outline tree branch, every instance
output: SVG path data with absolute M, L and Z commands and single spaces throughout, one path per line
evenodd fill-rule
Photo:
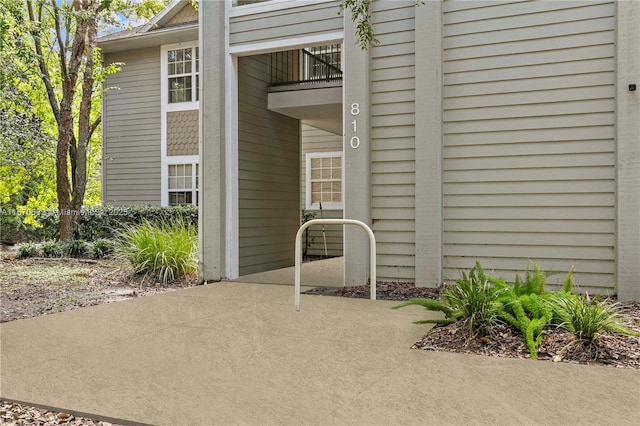
M 39 24 L 34 14 L 33 5 L 31 0 L 26 1 L 29 19 L 32 25 L 29 30 L 33 39 L 37 55 L 40 72 L 40 76 L 45 86 L 50 105 L 58 126 L 60 123 L 60 106 L 52 84 L 49 71 L 45 61 L 39 32 L 39 28 L 36 28 Z M 43 5 L 40 2 L 40 7 Z
M 89 140 L 92 138 L 93 134 L 97 128 L 98 128 L 101 123 L 101 116 L 99 116 L 91 125 L 89 131 Z
M 53 8 L 53 12 L 52 14 L 54 21 L 56 35 L 56 39 L 58 44 L 58 53 L 62 76 L 63 80 L 67 80 L 68 76 L 66 64 L 66 48 L 65 41 L 62 34 L 60 23 L 60 19 L 59 10 L 55 0 L 51 0 L 51 4 Z M 67 26 L 67 36 L 69 29 Z

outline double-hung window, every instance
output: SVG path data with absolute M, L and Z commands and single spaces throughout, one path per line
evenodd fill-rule
M 306 209 L 319 209 L 321 203 L 323 209 L 341 209 L 343 205 L 342 198 L 342 152 L 322 152 L 318 153 L 306 153 Z
M 198 189 L 199 185 L 198 178 L 198 163 L 192 164 L 168 164 L 168 181 L 169 205 L 198 205 Z
M 167 50 L 168 103 L 171 104 L 182 102 L 193 102 L 199 100 L 199 48 L 197 46 Z

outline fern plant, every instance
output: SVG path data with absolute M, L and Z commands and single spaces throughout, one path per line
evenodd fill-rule
M 533 359 L 537 359 L 537 348 L 542 341 L 542 331 L 545 326 L 551 322 L 553 315 L 552 311 L 541 296 L 535 293 L 528 294 L 524 294 L 517 296 L 514 289 L 507 292 L 501 300 L 501 307 L 499 317 L 518 330 L 522 333 L 526 347 Z

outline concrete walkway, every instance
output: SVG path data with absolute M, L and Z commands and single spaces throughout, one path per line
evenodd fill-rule
M 391 302 L 302 295 L 301 311 L 295 312 L 292 286 L 226 282 L 8 323 L 0 324 L 0 397 L 119 422 L 164 425 L 296 425 L 505 424 L 552 424 L 637 425 L 640 414 L 640 371 L 410 350 L 410 345 L 427 331 L 428 326 L 411 323 L 428 313 L 416 306 L 390 311 Z
M 344 257 L 335 257 L 332 258 L 303 263 L 301 266 L 301 284 L 316 287 L 342 287 L 344 284 Z M 270 271 L 243 276 L 234 281 L 251 283 L 294 285 L 295 279 L 295 267 L 289 267 Z

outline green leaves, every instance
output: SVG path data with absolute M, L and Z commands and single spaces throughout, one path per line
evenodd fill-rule
M 133 267 L 136 273 L 148 273 L 156 276 L 164 283 L 174 280 L 177 276 L 192 274 L 197 271 L 197 231 L 192 227 L 188 227 L 182 220 L 173 223 L 161 222 L 154 224 L 147 221 L 139 225 L 129 227 L 121 233 L 118 251 L 119 256 L 129 261 Z
M 563 292 L 556 292 L 549 295 L 547 299 L 548 306 L 553 312 L 555 322 L 561 327 L 572 333 L 577 340 L 584 340 L 590 343 L 594 342 L 598 336 L 606 332 L 610 332 L 628 335 L 638 335 L 638 333 L 624 326 L 622 316 L 618 313 L 616 304 L 611 304 L 591 298 L 588 295 L 584 296 L 571 294 Z
M 533 359 L 537 358 L 537 348 L 542 342 L 544 328 L 553 323 L 568 330 L 579 340 L 584 340 L 592 343 L 601 333 L 610 332 L 632 335 L 640 334 L 624 326 L 623 319 L 617 311 L 616 305 L 590 299 L 588 295 L 584 296 L 570 294 L 574 284 L 572 266 L 563 283 L 563 291 L 549 292 L 545 291 L 547 273 L 542 272 L 536 263 L 532 262 L 533 272 L 526 271 L 524 281 L 516 274 L 514 285 L 508 285 L 504 280 L 484 274 L 481 264 L 477 262 L 467 275 L 464 271 L 454 286 L 442 293 L 441 300 L 423 299 L 412 299 L 392 308 L 396 309 L 408 305 L 420 305 L 429 310 L 444 312 L 445 318 L 441 320 L 425 320 L 417 323 L 431 323 L 448 324 L 459 320 L 467 322 L 470 335 L 478 334 L 483 335 L 492 334 L 497 324 L 505 323 L 520 331 L 523 337 L 525 345 Z
M 396 309 L 408 305 L 420 305 L 429 310 L 440 311 L 445 314 L 445 320 L 428 320 L 419 322 L 451 323 L 461 319 L 467 323 L 470 336 L 477 333 L 488 334 L 498 319 L 499 307 L 498 299 L 505 290 L 504 284 L 498 278 L 486 276 L 480 264 L 477 261 L 475 267 L 467 274 L 462 272 L 462 278 L 456 281 L 456 285 L 444 292 L 441 301 L 429 299 L 416 298 L 392 308 Z
M 501 307 L 499 314 L 500 318 L 521 332 L 525 341 L 525 345 L 529 351 L 533 359 L 537 358 L 537 347 L 542 341 L 542 337 L 541 333 L 543 329 L 552 319 L 552 311 L 538 294 L 534 293 L 517 296 L 515 291 L 507 291 L 500 301 Z
M 371 46 L 379 43 L 374 34 L 373 26 L 371 22 L 371 13 L 370 8 L 371 4 L 371 0 L 344 0 L 340 7 L 340 12 L 342 12 L 346 9 L 351 11 L 352 21 L 356 23 L 356 31 L 357 41 L 362 50 L 366 50 Z

